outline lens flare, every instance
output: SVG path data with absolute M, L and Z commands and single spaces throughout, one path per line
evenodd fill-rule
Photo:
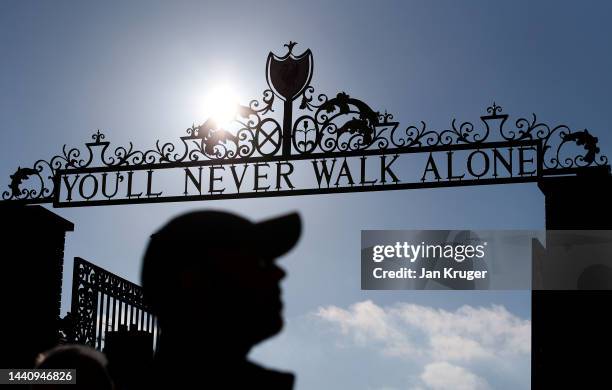
M 208 96 L 205 102 L 205 108 L 208 113 L 210 118 L 214 121 L 216 125 L 222 128 L 227 127 L 235 118 L 238 108 L 238 98 L 234 91 L 228 86 L 221 86 L 214 88 Z

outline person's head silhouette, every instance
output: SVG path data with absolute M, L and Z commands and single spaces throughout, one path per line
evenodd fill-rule
M 35 362 L 35 369 L 74 369 L 75 373 L 76 384 L 66 386 L 69 388 L 77 390 L 111 390 L 115 388 L 108 371 L 108 362 L 104 354 L 88 346 L 71 344 L 57 346 L 38 355 Z M 59 389 L 66 388 L 65 385 L 40 384 L 31 386 L 32 389 Z
M 248 352 L 253 345 L 279 332 L 283 326 L 281 294 L 279 283 L 285 275 L 284 271 L 276 265 L 275 260 L 287 252 L 296 244 L 301 232 L 301 222 L 298 214 L 294 213 L 256 223 L 231 213 L 216 211 L 195 211 L 176 217 L 152 235 L 143 260 L 142 282 L 145 298 L 158 317 L 161 328 L 160 355 L 167 359 L 178 360 L 203 353 L 212 353 L 221 361 L 245 359 Z

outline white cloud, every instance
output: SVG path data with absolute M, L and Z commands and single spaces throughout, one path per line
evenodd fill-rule
M 430 339 L 431 352 L 434 358 L 439 359 L 444 359 L 456 361 L 468 361 L 478 359 L 484 359 L 492 356 L 492 354 L 478 342 L 472 339 L 466 337 L 455 335 L 447 335 L 433 334 Z
M 531 347 L 531 323 L 514 315 L 501 306 L 481 307 L 463 306 L 454 311 L 450 311 L 419 305 L 401 303 L 386 307 L 381 307 L 369 300 L 352 304 L 348 309 L 331 306 L 319 308 L 316 315 L 325 321 L 337 325 L 341 333 L 351 338 L 357 345 L 377 348 L 386 355 L 408 358 L 415 357 L 426 357 L 433 361 L 469 362 L 517 356 L 529 356 Z
M 432 390 L 486 390 L 490 388 L 486 381 L 465 369 L 447 362 L 437 362 L 426 365 L 421 375 L 421 379 L 426 386 Z
M 388 313 L 382 308 L 370 301 L 366 301 L 352 305 L 350 311 L 345 310 L 334 306 L 330 306 L 326 308 L 319 308 L 316 315 L 328 321 L 339 325 L 341 333 L 352 336 L 354 341 L 361 346 L 365 346 L 372 343 L 383 343 L 383 352 L 388 355 L 395 356 L 405 356 L 416 351 L 410 343 L 405 333 L 395 324 L 396 318 Z

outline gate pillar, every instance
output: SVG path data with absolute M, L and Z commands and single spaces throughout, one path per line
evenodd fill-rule
M 576 286 L 574 290 L 532 290 L 532 390 L 556 388 L 554 384 L 561 382 L 573 388 L 588 388 L 587 384 L 597 384 L 596 388 L 609 387 L 609 360 L 607 356 L 612 350 L 612 290 L 578 290 Z M 593 168 L 588 168 L 574 176 L 546 177 L 537 184 L 545 196 L 546 230 L 612 230 L 612 177 L 607 166 Z M 572 258 L 571 261 L 586 261 L 591 259 Z M 547 234 L 547 244 L 550 240 L 550 234 Z
M 1 252 L 0 279 L 2 332 L 0 336 L 0 368 L 26 368 L 31 367 L 37 354 L 54 346 L 58 341 L 58 324 L 60 312 L 65 233 L 73 230 L 74 224 L 39 205 L 30 206 L 9 204 L 0 204 L 0 214 L 2 221 L 0 231 Z

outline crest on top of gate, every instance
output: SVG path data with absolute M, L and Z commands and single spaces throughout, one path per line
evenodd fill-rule
M 313 57 L 310 49 L 297 56 L 293 54 L 293 48 L 298 43 L 290 41 L 289 43 L 284 45 L 289 50 L 284 56 L 280 57 L 271 52 L 268 55 L 266 66 L 266 77 L 268 85 L 276 95 L 285 101 L 292 101 L 299 97 L 304 90 L 310 83 L 313 72 Z

